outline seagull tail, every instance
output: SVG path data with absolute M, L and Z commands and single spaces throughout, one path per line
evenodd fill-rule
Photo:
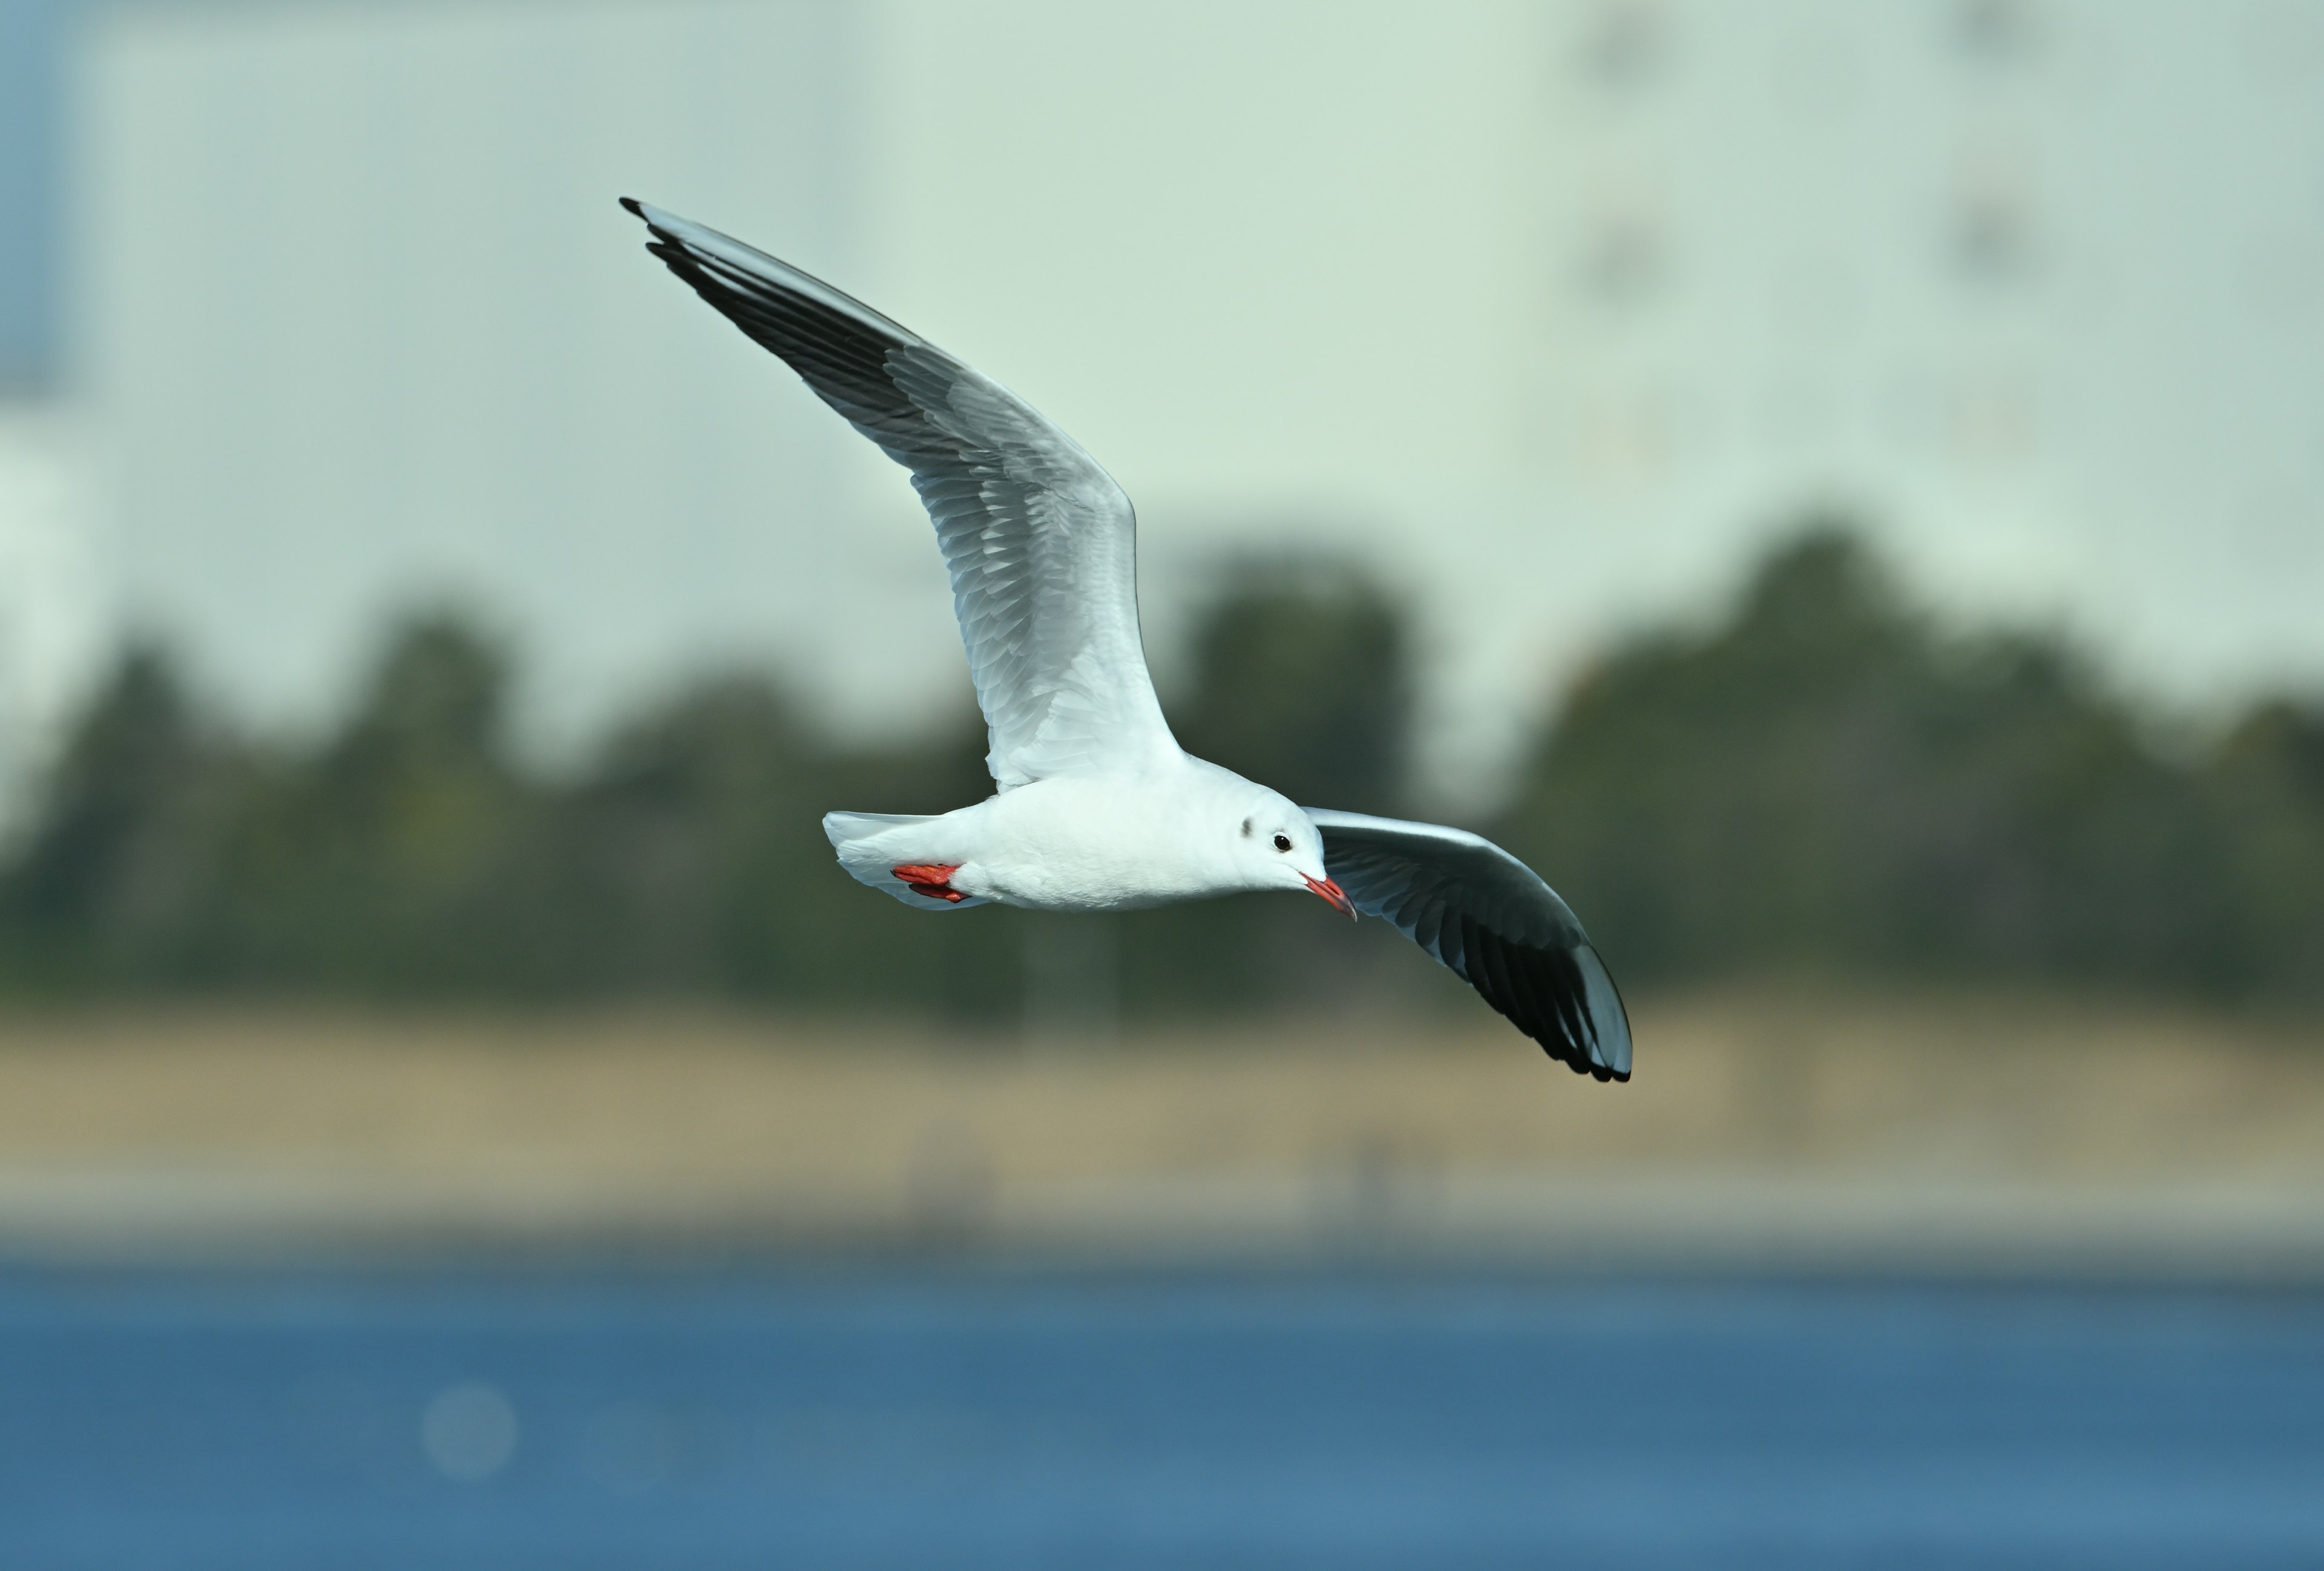
M 941 911 L 964 910 L 990 902 L 977 897 L 945 899 L 922 894 L 894 874 L 896 866 L 944 862 L 944 856 L 930 850 L 927 837 L 919 827 L 937 821 L 937 816 L 894 815 L 833 811 L 825 815 L 822 826 L 844 869 L 857 881 L 889 894 L 915 909 Z

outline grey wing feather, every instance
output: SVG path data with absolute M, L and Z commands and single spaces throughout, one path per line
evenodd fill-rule
M 1323 838 L 1327 873 L 1362 910 L 1388 921 L 1465 981 L 1552 1057 L 1600 1081 L 1629 1079 L 1632 1040 L 1626 1011 L 1613 981 L 1571 910 L 1545 882 L 1515 857 L 1479 836 L 1447 827 L 1326 809 L 1306 809 Z
M 798 372 L 812 391 L 907 469 L 937 530 L 979 701 L 990 731 L 989 767 L 1001 790 L 1052 775 L 1130 766 L 1176 752 L 1144 662 L 1136 601 L 1134 510 L 1120 486 L 1083 448 L 1008 390 L 838 290 L 715 231 L 624 198 L 622 205 L 648 223 L 651 251 L 710 304 Z

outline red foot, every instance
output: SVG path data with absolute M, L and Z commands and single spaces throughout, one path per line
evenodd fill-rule
M 949 881 L 960 864 L 907 864 L 891 868 L 892 874 L 919 895 L 957 903 L 968 897 L 964 892 L 951 888 Z

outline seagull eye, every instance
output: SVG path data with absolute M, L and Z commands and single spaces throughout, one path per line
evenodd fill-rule
M 1273 838 L 1274 846 L 1280 853 L 1288 853 L 1292 848 L 1292 842 L 1286 835 L 1278 833 Z

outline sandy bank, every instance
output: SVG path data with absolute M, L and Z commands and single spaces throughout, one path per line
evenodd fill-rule
M 1638 1009 L 1639 1079 L 1621 1088 L 1580 1081 L 1501 1030 L 1346 1025 L 1326 1032 L 1250 1024 L 1112 1044 L 970 1042 L 800 1021 L 653 1012 L 489 1019 L 208 1011 L 0 1019 L 0 1252 L 140 1259 L 322 1250 L 945 1247 L 1135 1258 L 1412 1253 L 1612 1264 L 2324 1273 L 2324 1029 L 2020 999 L 1877 1001 L 1735 996 L 1646 1003 Z

